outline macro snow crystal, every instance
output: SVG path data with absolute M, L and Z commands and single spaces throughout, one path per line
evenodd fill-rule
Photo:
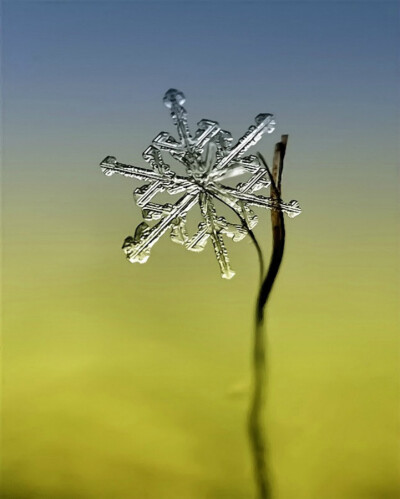
M 298 202 L 293 200 L 287 204 L 272 198 L 254 193 L 271 185 L 267 170 L 254 155 L 244 156 L 245 152 L 259 141 L 264 133 L 274 132 L 275 121 L 272 114 L 259 114 L 255 119 L 255 123 L 233 146 L 231 133 L 221 129 L 217 122 L 205 119 L 200 121 L 193 137 L 189 130 L 186 111 L 183 105 L 185 100 L 184 93 L 172 88 L 166 92 L 163 100 L 166 107 L 171 110 L 171 116 L 178 132 L 177 140 L 166 132 L 160 132 L 143 154 L 151 169 L 138 167 L 120 163 L 112 156 L 107 157 L 99 164 L 106 175 L 118 174 L 147 182 L 143 186 L 136 188 L 134 192 L 137 205 L 141 208 L 144 220 L 136 229 L 134 236 L 125 238 L 123 249 L 130 262 L 145 263 L 149 257 L 152 246 L 169 230 L 171 239 L 192 251 L 202 251 L 210 238 L 223 278 L 229 279 L 234 276 L 224 241 L 224 236 L 240 242 L 259 221 L 250 206 L 281 210 L 293 218 L 301 212 Z M 187 214 L 198 203 L 202 218 L 195 235 L 189 235 L 186 225 Z M 230 223 L 216 212 L 215 200 L 223 203 L 236 212 L 241 224 Z M 183 175 L 176 174 L 163 159 L 163 153 L 168 153 L 186 168 Z M 153 202 L 153 197 L 162 192 L 183 195 L 173 204 L 169 203 L 163 204 Z M 247 174 L 247 180 L 232 187 L 223 184 L 225 179 Z M 157 221 L 151 227 L 148 221 Z

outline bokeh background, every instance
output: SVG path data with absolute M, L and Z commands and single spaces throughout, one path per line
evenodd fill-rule
M 215 119 L 238 138 L 261 112 L 276 113 L 278 130 L 257 146 L 269 161 L 281 133 L 290 134 L 283 181 L 284 199 L 299 199 L 304 212 L 294 220 L 287 219 L 287 251 L 268 313 L 269 392 L 266 417 L 274 493 L 276 499 L 393 499 L 399 497 L 399 417 L 398 266 L 399 2 L 326 2 L 30 1 L 4 1 L 2 6 L 3 170 L 3 304 L 2 497 L 9 499 L 128 499 L 239 499 L 255 497 L 245 422 L 249 398 L 253 311 L 258 275 L 256 253 L 250 241 L 228 245 L 236 275 L 232 281 L 221 280 L 211 245 L 202 254 L 189 253 L 163 236 L 146 265 L 129 265 L 119 247 L 142 218 L 132 199 L 133 180 L 102 175 L 97 164 L 109 153 L 120 161 L 145 166 L 141 153 L 160 130 L 175 131 L 161 99 L 168 87 L 184 90 L 192 128 L 202 118 Z M 268 257 L 270 246 L 270 214 L 258 211 L 261 220 L 255 231 Z

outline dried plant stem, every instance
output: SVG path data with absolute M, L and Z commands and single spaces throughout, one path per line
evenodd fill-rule
M 253 354 L 253 391 L 250 406 L 248 421 L 249 438 L 253 457 L 253 463 L 258 499 L 268 499 L 272 497 L 269 465 L 267 460 L 268 452 L 263 423 L 263 409 L 265 405 L 267 388 L 267 360 L 265 326 L 266 307 L 283 258 L 285 243 L 285 230 L 283 212 L 277 209 L 271 211 L 272 231 L 272 253 L 267 273 L 261 284 L 257 298 L 255 320 Z M 273 168 L 271 173 L 263 156 L 259 153 L 259 158 L 268 171 L 271 182 L 271 197 L 280 200 L 281 196 L 281 182 L 284 158 L 288 136 L 283 134 L 280 142 L 276 144 L 273 161 Z

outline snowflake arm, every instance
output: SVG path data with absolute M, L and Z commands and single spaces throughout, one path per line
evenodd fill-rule
M 219 161 L 214 165 L 214 170 L 220 171 L 224 171 L 229 168 L 230 163 L 240 158 L 249 148 L 257 143 L 265 132 L 272 133 L 275 128 L 275 122 L 272 114 L 260 114 L 255 118 L 256 126 L 251 126 L 242 138 L 241 137 L 235 146 Z
M 130 177 L 145 181 L 158 182 L 164 186 L 169 192 L 174 193 L 189 189 L 194 184 L 185 177 L 179 176 L 172 172 L 159 173 L 151 170 L 117 162 L 115 157 L 111 156 L 107 156 L 100 164 L 102 170 L 105 175 L 110 176 L 116 173 L 126 177 Z
M 149 227 L 146 222 L 142 222 L 137 228 L 134 237 L 129 236 L 124 240 L 123 249 L 127 256 L 130 262 L 134 262 L 145 263 L 148 259 L 150 255 L 150 249 L 169 228 L 173 225 L 175 220 L 184 217 L 189 210 L 198 202 L 198 189 L 193 192 L 193 188 L 191 192 L 185 195 L 170 209 L 168 214 L 163 218 L 154 227 Z
M 246 203 L 244 204 L 271 209 L 277 209 L 284 212 L 292 219 L 302 212 L 298 202 L 294 200 L 291 201 L 287 204 L 277 201 L 272 198 L 254 194 L 224 186 L 219 186 L 209 185 L 208 189 L 212 192 L 215 197 L 222 200 L 233 208 L 237 210 L 238 203 Z
M 217 260 L 220 267 L 222 277 L 226 279 L 232 278 L 236 273 L 231 269 L 230 262 L 227 250 L 225 246 L 222 234 L 225 227 L 225 220 L 221 217 L 218 218 L 215 208 L 212 201 L 212 197 L 208 193 L 202 192 L 199 198 L 201 212 L 208 228 Z

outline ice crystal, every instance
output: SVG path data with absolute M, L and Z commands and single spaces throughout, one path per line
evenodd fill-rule
M 234 276 L 224 241 L 224 236 L 240 242 L 257 223 L 258 218 L 249 206 L 278 209 L 293 217 L 301 212 L 298 202 L 293 200 L 286 204 L 281 201 L 255 193 L 271 183 L 266 169 L 255 155 L 244 156 L 245 152 L 259 141 L 264 133 L 273 133 L 275 122 L 272 114 L 259 114 L 255 119 L 255 123 L 233 146 L 231 133 L 221 129 L 217 122 L 205 119 L 200 121 L 194 136 L 190 133 L 187 121 L 187 112 L 183 106 L 185 99 L 183 92 L 171 88 L 166 93 L 163 100 L 166 107 L 171 110 L 171 115 L 179 136 L 177 140 L 166 132 L 160 132 L 143 154 L 143 158 L 150 164 L 151 170 L 117 162 L 114 156 L 107 156 L 100 165 L 106 175 L 118 174 L 147 182 L 133 191 L 137 205 L 141 208 L 144 221 L 136 229 L 134 236 L 126 238 L 122 247 L 129 261 L 143 263 L 148 260 L 152 246 L 169 230 L 171 239 L 192 251 L 202 251 L 210 238 L 223 278 L 229 279 Z M 187 213 L 198 203 L 202 217 L 195 235 L 189 235 L 186 224 Z M 236 212 L 240 224 L 229 223 L 223 216 L 217 216 L 214 200 L 222 202 Z M 163 153 L 168 153 L 185 167 L 185 175 L 178 175 L 164 162 Z M 153 202 L 153 197 L 162 192 L 182 195 L 177 202 L 162 204 Z M 223 184 L 225 179 L 246 174 L 247 180 L 232 187 Z M 148 221 L 158 221 L 150 227 Z

